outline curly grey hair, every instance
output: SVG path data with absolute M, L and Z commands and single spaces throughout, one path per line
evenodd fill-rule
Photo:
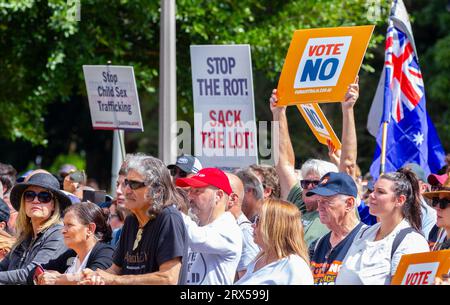
M 125 173 L 127 173 L 132 170 L 143 176 L 148 189 L 147 196 L 151 199 L 152 204 L 148 212 L 151 215 L 155 216 L 161 212 L 165 206 L 175 205 L 180 210 L 185 210 L 184 202 L 172 183 L 172 180 L 169 171 L 164 163 L 160 160 L 154 157 L 140 153 L 136 154 L 130 155 L 127 156 Z

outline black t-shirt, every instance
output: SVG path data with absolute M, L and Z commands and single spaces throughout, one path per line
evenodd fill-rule
M 332 249 L 330 241 L 331 231 L 318 240 L 313 254 L 311 260 L 311 268 L 313 275 L 315 285 L 320 285 L 335 284 L 335 281 L 344 259 L 356 235 L 364 225 L 361 221 L 346 237 L 333 248 Z
M 126 218 L 120 238 L 113 259 L 114 264 L 120 267 L 122 275 L 133 274 L 144 274 L 159 271 L 159 267 L 164 263 L 177 257 L 183 258 L 187 248 L 187 234 L 181 214 L 175 207 L 170 206 L 163 209 L 154 220 L 150 221 L 144 226 L 141 239 L 136 249 L 132 250 L 139 227 L 138 220 L 134 215 L 130 215 Z M 184 269 L 181 270 L 180 278 L 184 276 Z

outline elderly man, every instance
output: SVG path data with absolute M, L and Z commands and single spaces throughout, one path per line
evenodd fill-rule
M 189 217 L 183 214 L 183 219 L 185 223 L 189 238 L 189 253 L 187 262 L 188 268 L 187 281 L 183 284 L 196 285 L 229 285 L 233 283 L 242 251 L 242 234 L 234 216 L 226 210 L 232 190 L 228 179 L 224 172 L 215 168 L 204 168 L 195 175 L 189 178 L 180 178 L 176 180 L 176 185 L 182 187 L 190 187 L 188 196 L 190 201 L 192 211 L 198 219 L 198 224 Z
M 334 284 L 341 265 L 356 235 L 364 225 L 358 218 L 356 214 L 356 207 L 357 187 L 352 177 L 344 173 L 335 173 L 331 172 L 323 176 L 317 187 L 307 192 L 306 196 L 311 197 L 315 196 L 318 203 L 318 209 L 320 220 L 331 232 L 321 237 L 310 251 L 310 256 L 311 260 L 310 264 L 314 279 L 316 285 L 321 284 Z
M 242 253 L 237 269 L 236 280 L 241 278 L 246 272 L 248 264 L 256 257 L 260 250 L 257 244 L 255 244 L 253 236 L 253 229 L 252 224 L 245 215 L 242 211 L 241 207 L 244 195 L 244 186 L 242 182 L 239 177 L 235 175 L 230 173 L 226 173 L 231 185 L 232 191 L 231 195 L 229 197 L 228 207 L 228 211 L 232 213 L 235 218 L 237 219 L 237 223 L 242 231 L 243 239 L 243 244 Z
M 140 154 L 127 156 L 126 175 L 124 181 L 125 207 L 133 213 L 127 217 L 124 224 L 122 234 L 113 257 L 113 265 L 105 271 L 101 270 L 93 271 L 89 269 L 83 270 L 83 278 L 80 284 L 100 284 L 123 285 L 150 284 L 176 284 L 183 281 L 182 257 L 187 253 L 187 235 L 181 214 L 179 203 L 182 202 L 172 183 L 168 169 L 160 160 L 150 156 Z
M 303 164 L 301 168 L 302 179 L 299 186 L 294 166 L 295 164 L 295 156 L 289 134 L 288 125 L 285 106 L 277 106 L 278 98 L 276 88 L 272 93 L 270 100 L 270 106 L 273 116 L 273 121 L 279 123 L 279 133 L 275 135 L 279 137 L 279 159 L 275 165 L 279 178 L 281 190 L 281 198 L 294 203 L 303 213 L 302 217 L 305 233 L 305 240 L 309 246 L 322 235 L 329 231 L 319 220 L 317 209 L 317 202 L 314 196 L 310 198 L 305 196 L 306 192 L 316 187 L 321 177 L 328 172 L 345 172 L 355 178 L 357 148 L 356 131 L 354 121 L 353 108 L 359 95 L 358 77 L 354 84 L 350 84 L 342 103 L 343 123 L 342 146 L 342 152 L 339 161 L 339 168 L 335 165 L 329 162 L 315 159 L 310 159 Z
M 255 218 L 258 214 L 263 202 L 264 198 L 264 189 L 262 184 L 258 177 L 252 172 L 254 171 L 248 168 L 238 171 L 236 174 L 241 181 L 244 185 L 244 196 L 242 200 L 242 211 L 249 220 L 250 222 L 254 222 Z

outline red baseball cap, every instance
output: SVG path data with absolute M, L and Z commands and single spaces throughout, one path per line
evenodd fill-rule
M 222 190 L 229 195 L 233 192 L 232 191 L 229 180 L 225 173 L 221 170 L 216 168 L 205 168 L 200 170 L 197 174 L 191 177 L 187 178 L 178 178 L 176 181 L 176 186 L 183 187 L 187 187 L 200 188 L 210 186 L 214 186 Z

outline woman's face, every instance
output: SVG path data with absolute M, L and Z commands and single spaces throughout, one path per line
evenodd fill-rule
M 25 211 L 27 216 L 34 220 L 39 220 L 44 221 L 50 218 L 55 208 L 55 203 L 53 194 L 47 189 L 36 186 L 30 186 L 24 191 L 23 196 L 25 204 Z
M 437 214 L 437 220 L 436 225 L 441 228 L 443 228 L 450 229 L 450 204 L 447 204 L 447 207 L 443 209 L 442 210 L 439 204 L 435 206 L 435 207 Z M 440 200 L 446 200 L 444 199 L 450 200 L 450 195 L 446 194 L 440 194 L 439 197 Z
M 392 190 L 395 182 L 385 179 L 381 178 L 375 183 L 374 187 L 374 191 L 369 195 L 370 201 L 369 210 L 370 214 L 380 217 L 384 215 L 390 215 L 399 205 L 399 201 Z
M 89 225 L 85 225 L 81 223 L 77 216 L 73 211 L 70 211 L 65 214 L 63 221 L 64 225 L 62 232 L 64 239 L 64 241 L 67 247 L 72 249 L 76 248 L 80 245 L 87 242 L 87 240 L 92 236 L 93 232 L 90 230 Z

